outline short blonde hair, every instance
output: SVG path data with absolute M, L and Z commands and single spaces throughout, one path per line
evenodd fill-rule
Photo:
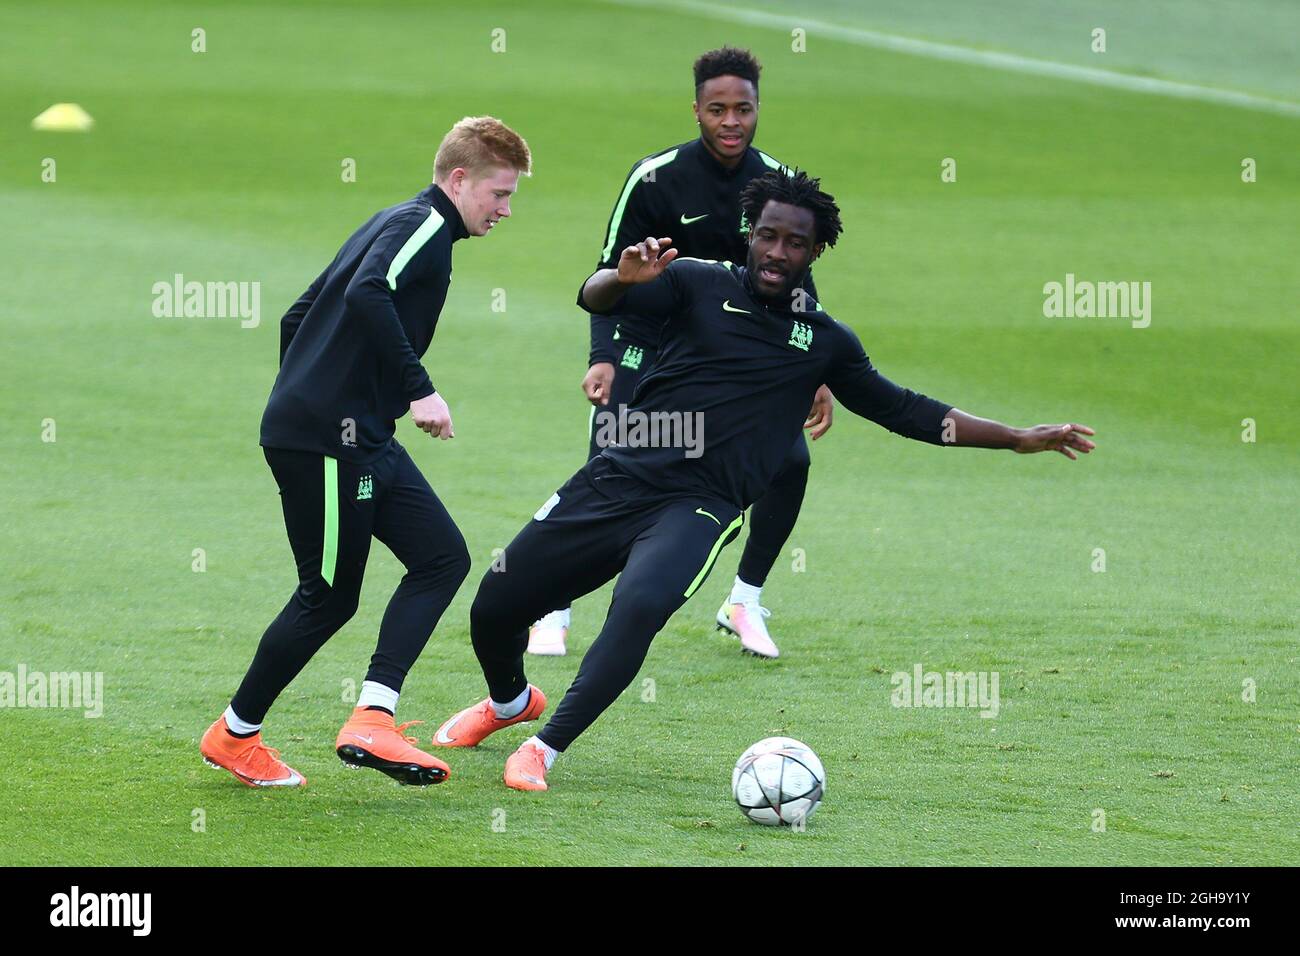
M 490 116 L 464 117 L 452 127 L 444 137 L 437 151 L 434 167 L 434 180 L 445 179 L 455 169 L 460 167 L 477 177 L 496 167 L 503 167 L 513 169 L 525 175 L 531 175 L 531 155 L 525 140 L 498 119 Z

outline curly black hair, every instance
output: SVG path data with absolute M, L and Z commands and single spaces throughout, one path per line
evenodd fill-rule
M 833 247 L 842 230 L 839 208 L 832 197 L 820 189 L 820 180 L 809 176 L 803 171 L 795 169 L 789 172 L 773 169 L 751 180 L 742 191 L 740 198 L 742 211 L 746 221 L 752 226 L 757 223 L 768 202 L 774 201 L 807 209 L 813 213 L 815 225 L 815 241 Z
M 696 93 L 698 97 L 700 87 L 709 80 L 724 75 L 733 75 L 749 81 L 753 84 L 757 95 L 761 65 L 755 56 L 747 50 L 725 46 L 705 53 L 695 60 L 693 68 Z

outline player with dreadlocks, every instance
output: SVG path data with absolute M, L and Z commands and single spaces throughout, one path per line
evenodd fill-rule
M 585 656 L 575 680 L 546 726 L 507 759 L 504 782 L 517 790 L 546 790 L 545 776 L 552 763 L 633 681 L 657 632 L 702 583 L 724 545 L 738 534 L 745 508 L 765 491 L 804 423 L 815 391 L 825 382 L 845 408 L 906 437 L 933 444 L 1011 449 L 1024 454 L 1055 449 L 1071 459 L 1093 448 L 1091 428 L 1073 423 L 1020 429 L 974 416 L 890 382 L 873 367 L 854 332 L 793 291 L 841 231 L 839 209 L 815 178 L 773 170 L 753 180 L 740 197 L 750 228 L 746 266 L 679 257 L 669 237 L 651 237 L 623 249 L 616 268 L 600 269 L 585 281 L 577 304 L 595 313 L 625 311 L 662 320 L 659 360 L 641 382 L 631 414 L 702 423 L 702 440 L 674 445 L 632 439 L 604 449 L 554 494 L 505 550 L 505 573 L 485 573 L 471 610 L 471 636 L 491 696 L 445 721 L 434 740 L 446 746 L 473 746 L 498 729 L 541 716 L 546 698 L 524 675 L 528 623 L 619 576 L 603 629 Z

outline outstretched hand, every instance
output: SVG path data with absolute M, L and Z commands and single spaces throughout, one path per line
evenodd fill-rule
M 1056 451 L 1073 460 L 1077 459 L 1076 451 L 1086 454 L 1092 451 L 1097 445 L 1085 437 L 1095 435 L 1095 430 L 1085 425 L 1068 423 L 1070 424 L 1044 424 L 1022 430 L 1014 449 L 1017 453 L 1028 454 L 1046 451 Z
M 619 282 L 625 284 L 637 284 L 651 281 L 659 276 L 671 261 L 677 257 L 679 251 L 671 246 L 673 241 L 668 237 L 657 239 L 648 236 L 643 242 L 624 248 L 617 266 L 617 277 Z

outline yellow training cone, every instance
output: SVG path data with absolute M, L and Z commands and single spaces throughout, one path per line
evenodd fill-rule
M 51 131 L 89 131 L 94 124 L 94 120 L 82 107 L 74 103 L 60 103 L 52 106 L 33 119 L 32 128 L 36 130 Z

